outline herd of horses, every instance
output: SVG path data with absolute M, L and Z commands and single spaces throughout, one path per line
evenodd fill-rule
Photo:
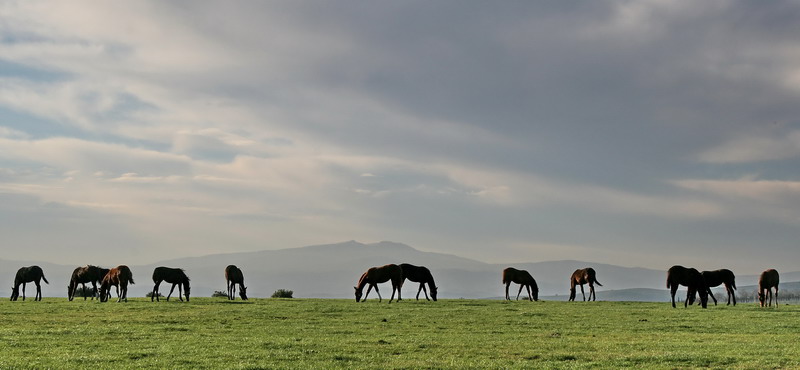
M 393 302 L 396 292 L 397 300 L 401 300 L 401 289 L 406 279 L 419 284 L 416 300 L 423 291 L 426 300 L 437 301 L 438 289 L 429 268 L 404 263 L 399 265 L 391 264 L 370 268 L 362 274 L 354 288 L 356 302 L 365 301 L 373 288 L 382 302 L 377 284 L 391 281 L 392 293 L 389 303 Z M 693 305 L 698 296 L 701 307 L 706 308 L 710 296 L 716 306 L 718 304 L 710 288 L 724 285 L 728 297 L 727 304 L 736 305 L 734 273 L 727 269 L 700 272 L 696 269 L 675 265 L 668 270 L 666 285 L 670 291 L 672 307 L 676 307 L 675 296 L 680 286 L 687 286 L 687 292 L 684 307 Z M 111 286 L 115 288 L 119 302 L 127 300 L 128 284 L 135 284 L 131 270 L 125 264 L 109 269 L 90 265 L 74 269 L 68 287 L 68 300 L 73 300 L 80 284 L 82 288 L 83 298 L 87 299 L 87 282 L 92 285 L 92 300 L 96 295 L 102 303 L 111 298 Z M 182 268 L 156 267 L 151 278 L 155 284 L 150 295 L 152 301 L 160 301 L 159 285 L 163 282 L 173 284 L 166 298 L 168 302 L 176 286 L 179 290 L 178 297 L 182 302 L 184 295 L 188 303 L 190 296 L 190 279 Z M 533 276 L 527 271 L 508 267 L 502 271 L 502 282 L 505 286 L 505 299 L 510 301 L 509 288 L 512 282 L 519 285 L 517 301 L 525 288 L 530 301 L 538 301 L 539 288 Z M 39 266 L 21 267 L 17 272 L 12 289 L 11 302 L 19 298 L 19 287 L 22 286 L 22 299 L 25 300 L 26 283 L 33 282 L 37 289 L 35 300 L 42 300 L 40 281 L 48 282 Z M 589 267 L 575 270 L 570 277 L 570 302 L 576 299 L 576 286 L 580 286 L 583 300 L 587 300 L 583 285 L 589 284 L 589 301 L 597 300 L 594 285 L 603 286 L 597 279 L 595 270 Z M 761 307 L 772 305 L 773 289 L 776 307 L 778 303 L 779 273 L 774 269 L 768 269 L 761 273 L 758 284 L 758 297 Z M 242 271 L 236 265 L 228 265 L 224 271 L 227 287 L 227 299 L 235 300 L 237 284 L 241 300 L 248 300 Z M 368 285 L 366 293 L 362 291 Z M 97 283 L 101 286 L 98 292 Z
M 111 296 L 111 286 L 115 288 L 118 297 L 117 302 L 127 301 L 128 284 L 135 284 L 131 270 L 128 266 L 122 265 L 109 269 L 88 265 L 74 269 L 68 287 L 68 300 L 72 302 L 78 290 L 78 285 L 81 285 L 84 301 L 89 297 L 86 284 L 91 284 L 92 288 L 91 299 L 97 297 L 100 302 L 107 302 Z M 160 301 L 159 287 L 162 282 L 173 284 L 166 298 L 168 302 L 177 285 L 179 292 L 178 297 L 182 302 L 184 295 L 188 303 L 190 296 L 190 279 L 182 268 L 156 267 L 153 272 L 152 279 L 155 285 L 150 295 L 152 301 Z M 36 285 L 37 291 L 35 299 L 41 301 L 41 280 L 49 284 L 40 266 L 21 267 L 17 272 L 12 290 L 11 301 L 17 301 L 19 296 L 19 287 L 22 286 L 22 299 L 25 300 L 25 287 L 27 283 L 32 282 Z M 247 300 L 243 274 L 239 268 L 233 265 L 225 267 L 225 276 L 228 287 L 228 298 L 232 301 L 235 297 L 235 286 L 239 286 L 239 293 L 242 300 Z M 99 291 L 96 287 L 100 285 Z

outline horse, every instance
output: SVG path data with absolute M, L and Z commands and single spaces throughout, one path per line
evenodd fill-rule
M 506 300 L 510 300 L 509 293 L 509 285 L 513 282 L 521 285 L 516 299 L 518 300 L 524 286 L 528 292 L 529 300 L 532 301 L 538 301 L 538 295 L 539 291 L 538 286 L 534 278 L 525 270 L 520 270 L 510 267 L 503 270 L 502 281 L 505 286 L 505 296 Z
M 405 263 L 399 265 L 401 266 L 403 278 L 403 283 L 401 283 L 401 288 L 407 278 L 409 281 L 420 283 L 416 298 L 418 301 L 420 292 L 424 292 L 426 300 L 430 300 L 425 289 L 426 282 L 430 291 L 430 297 L 435 301 L 437 301 L 438 288 L 435 284 L 429 269 L 423 266 L 417 266 Z
M 68 288 L 68 297 L 69 301 L 73 300 L 79 284 L 83 287 L 83 296 L 85 301 L 87 297 L 86 292 L 86 283 L 91 283 L 93 288 L 92 295 L 92 300 L 98 294 L 97 283 L 100 283 L 109 270 L 110 269 L 105 269 L 92 265 L 88 265 L 84 267 L 78 267 L 73 271 Z
M 247 287 L 244 284 L 244 279 L 242 271 L 237 266 L 233 265 L 228 265 L 225 269 L 225 275 L 227 288 L 228 300 L 234 300 L 235 298 L 236 284 L 238 284 L 240 288 L 240 296 L 242 300 L 247 300 L 246 291 Z
M 714 302 L 715 306 L 717 305 L 717 301 L 710 289 L 711 288 L 724 284 L 728 296 L 727 305 L 731 305 L 731 299 L 735 307 L 736 303 L 736 299 L 734 290 L 736 289 L 734 273 L 730 270 L 726 269 L 718 269 L 720 270 L 708 271 L 703 271 L 702 274 L 705 281 L 709 289 L 708 293 Z
M 110 294 L 110 286 L 117 286 L 118 298 L 118 302 L 124 299 L 127 303 L 127 298 L 128 284 L 135 284 L 132 275 L 132 273 L 128 266 L 124 265 L 120 265 L 111 269 L 110 269 L 106 275 L 102 279 L 100 291 L 100 301 L 104 302 L 108 301 Z
M 569 301 L 574 301 L 576 296 L 576 291 L 575 286 L 580 284 L 581 291 L 583 296 L 583 300 L 586 301 L 583 285 L 588 283 L 590 288 L 590 294 L 589 301 L 596 300 L 596 295 L 594 285 L 603 286 L 596 278 L 596 273 L 594 269 L 589 267 L 590 268 L 576 269 L 570 278 L 570 294 Z
M 155 268 L 152 278 L 155 283 L 151 297 L 151 302 L 155 298 L 156 301 L 160 301 L 158 294 L 159 287 L 162 281 L 165 281 L 172 284 L 171 289 L 166 301 L 168 301 L 177 284 L 179 288 L 179 299 L 183 301 L 181 295 L 185 293 L 186 301 L 189 302 L 190 292 L 190 280 L 183 269 L 177 268 L 162 267 Z
M 775 294 L 775 299 L 776 307 L 778 307 L 778 296 L 779 274 L 775 269 L 767 269 L 760 276 L 758 286 L 759 284 L 758 296 L 761 307 L 764 307 L 767 302 L 767 295 L 769 295 L 769 302 L 766 306 L 771 307 L 772 299 L 772 289 L 774 286 Z
M 671 291 L 672 306 L 675 308 L 675 295 L 680 285 L 688 286 L 685 304 L 685 308 L 694 303 L 695 293 L 699 293 L 702 308 L 707 308 L 708 293 L 709 289 L 702 274 L 697 269 L 674 265 L 668 271 L 666 285 Z
M 403 271 L 401 267 L 395 264 L 388 264 L 383 266 L 370 268 L 362 274 L 355 288 L 355 298 L 357 302 L 362 301 L 362 294 L 364 286 L 369 285 L 366 294 L 364 294 L 363 301 L 365 301 L 369 293 L 373 287 L 379 296 L 379 303 L 382 299 L 377 284 L 386 282 L 391 280 L 393 289 L 389 304 L 394 298 L 395 292 L 397 292 L 398 302 L 401 300 L 401 288 L 403 281 Z
M 23 302 L 25 299 L 25 287 L 28 282 L 34 282 L 37 289 L 35 300 L 41 301 L 42 297 L 41 292 L 40 279 L 49 284 L 48 280 L 44 276 L 42 269 L 38 266 L 34 266 L 24 267 L 20 268 L 17 272 L 12 289 L 11 301 L 17 301 L 19 294 L 19 285 L 22 284 L 22 290 Z

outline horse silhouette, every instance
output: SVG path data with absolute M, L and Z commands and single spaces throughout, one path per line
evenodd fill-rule
M 771 307 L 772 301 L 772 287 L 775 291 L 775 299 L 776 309 L 778 306 L 778 296 L 779 274 L 775 269 L 767 269 L 760 276 L 758 284 L 759 285 L 758 296 L 761 308 L 762 307 L 766 306 Z M 769 297 L 769 301 L 767 305 L 767 294 Z
M 695 297 L 695 293 L 699 293 L 701 306 L 706 309 L 709 289 L 706 284 L 702 274 L 697 269 L 675 265 L 668 270 L 666 286 L 670 289 L 673 309 L 676 307 L 675 300 L 675 295 L 680 285 L 687 286 L 687 294 L 685 302 L 685 308 L 694 303 Z
M 37 290 L 35 300 L 41 301 L 42 297 L 41 291 L 40 280 L 42 280 L 46 283 L 49 284 L 43 273 L 42 269 L 38 266 L 22 267 L 17 271 L 12 289 L 11 301 L 17 301 L 19 294 L 19 285 L 22 285 L 22 292 L 23 302 L 26 298 L 25 293 L 26 284 L 29 282 L 35 283 Z
M 240 288 L 240 292 L 239 293 L 242 300 L 247 300 L 246 291 L 247 287 L 244 284 L 244 279 L 242 271 L 237 266 L 233 265 L 228 265 L 225 269 L 225 275 L 227 288 L 228 300 L 235 300 L 236 284 L 238 284 Z
M 734 290 L 736 289 L 734 273 L 730 270 L 726 269 L 718 269 L 720 270 L 707 271 L 703 271 L 702 274 L 706 284 L 710 290 L 708 292 L 716 307 L 717 301 L 710 289 L 724 284 L 728 298 L 727 305 L 730 305 L 732 300 L 734 307 L 736 304 L 736 298 Z
M 401 267 L 395 264 L 388 264 L 383 266 L 370 268 L 363 273 L 355 287 L 355 297 L 357 302 L 362 301 L 362 294 L 364 286 L 369 285 L 366 294 L 363 295 L 363 301 L 366 301 L 368 295 L 373 286 L 379 297 L 379 303 L 382 299 L 377 284 L 386 282 L 391 280 L 393 290 L 389 303 L 394 299 L 395 292 L 397 292 L 398 301 L 401 301 L 401 288 L 403 281 L 403 271 Z
M 68 287 L 68 300 L 71 301 L 73 300 L 79 284 L 83 287 L 83 297 L 85 301 L 87 299 L 86 290 L 86 283 L 91 283 L 93 289 L 92 292 L 92 300 L 98 293 L 97 284 L 101 282 L 104 276 L 108 273 L 109 269 L 105 269 L 92 265 L 88 265 L 83 267 L 77 267 L 72 273 Z
M 124 265 L 120 265 L 109 270 L 102 280 L 100 290 L 100 301 L 104 302 L 108 301 L 110 294 L 110 287 L 113 286 L 117 287 L 118 297 L 118 302 L 124 299 L 127 303 L 127 298 L 128 284 L 135 284 L 132 275 L 132 273 L 128 266 Z
M 569 301 L 574 301 L 576 296 L 576 285 L 580 285 L 581 291 L 583 296 L 583 300 L 586 301 L 583 285 L 588 283 L 590 288 L 590 295 L 589 300 L 592 301 L 596 300 L 594 284 L 601 286 L 603 285 L 597 281 L 595 269 L 589 267 L 590 268 L 576 269 L 570 278 L 570 294 Z
M 179 299 L 183 302 L 182 294 L 185 294 L 186 300 L 188 303 L 190 295 L 190 280 L 183 269 L 177 268 L 170 268 L 161 266 L 154 269 L 152 278 L 155 283 L 151 297 L 151 302 L 155 298 L 156 301 L 160 301 L 158 294 L 159 287 L 162 281 L 165 281 L 172 284 L 171 290 L 167 298 L 167 302 L 177 285 L 179 289 Z
M 520 270 L 510 267 L 503 270 L 502 281 L 505 286 L 505 296 L 506 300 L 510 300 L 509 293 L 509 287 L 512 282 L 515 283 L 520 284 L 520 288 L 516 299 L 518 300 L 524 286 L 528 292 L 529 300 L 532 301 L 538 301 L 538 293 L 539 291 L 538 286 L 535 280 L 527 270 Z
M 425 288 L 425 284 L 428 284 L 428 289 L 430 292 L 430 297 L 435 301 L 437 301 L 438 288 L 435 283 L 431 273 L 429 269 L 423 266 L 417 266 L 405 263 L 399 265 L 401 266 L 403 278 L 403 283 L 401 283 L 401 288 L 406 279 L 413 282 L 419 283 L 419 288 L 416 297 L 417 301 L 419 298 L 420 292 L 424 292 L 426 300 L 429 300 L 427 292 Z

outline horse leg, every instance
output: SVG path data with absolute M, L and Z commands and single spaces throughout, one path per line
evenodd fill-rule
M 421 287 L 427 301 L 430 301 L 427 291 L 425 287 L 425 283 L 421 283 Z M 416 295 L 419 295 L 419 291 L 418 294 Z
M 395 285 L 393 283 L 392 285 L 392 292 L 389 303 L 391 303 L 393 299 L 394 298 L 395 292 L 397 289 Z M 398 303 L 400 300 L 400 296 L 398 292 Z
M 525 285 L 526 289 L 527 292 L 529 297 L 529 301 L 533 301 L 531 290 L 531 286 L 529 285 Z
M 418 302 L 420 293 L 424 288 L 424 283 L 420 283 L 418 291 L 416 295 L 416 299 Z M 427 297 L 427 292 L 426 294 L 426 299 Z
M 579 284 L 580 286 L 583 298 L 583 301 L 587 301 L 586 300 L 583 284 Z M 591 299 L 591 296 L 590 297 Z
M 505 292 L 505 296 L 506 300 L 510 301 L 509 292 L 508 292 L 509 290 L 510 282 L 508 282 L 506 283 Z
M 778 304 L 778 288 L 776 285 L 775 290 L 775 299 L 776 307 L 777 309 L 779 305 Z
M 41 290 L 40 282 L 38 280 L 34 282 L 36 286 L 37 290 L 35 301 L 41 301 L 42 297 Z
M 231 286 L 231 280 L 226 280 L 227 299 L 231 300 L 232 293 Z
M 23 283 L 22 285 L 22 289 L 23 301 L 25 301 L 26 297 L 26 292 L 25 294 L 26 286 L 27 283 Z
M 151 296 L 151 303 L 155 297 L 156 302 L 157 301 L 160 301 L 158 295 L 159 294 L 158 291 L 161 281 L 157 281 L 154 286 Z
M 675 308 L 676 308 L 675 297 L 677 290 L 677 286 L 673 286 L 670 288 L 672 307 Z
M 519 297 L 523 288 L 525 287 L 525 284 L 520 284 L 520 286 L 517 297 L 516 296 L 516 300 L 519 300 Z
M 170 298 L 172 293 L 174 292 L 174 289 L 176 285 L 176 283 L 173 283 L 171 288 L 170 292 L 167 297 L 166 299 L 168 302 Z
M 179 293 L 179 299 L 182 303 L 183 302 L 183 298 L 182 285 L 184 284 L 178 283 Z
M 362 299 L 362 302 L 365 302 L 367 298 L 368 294 L 369 294 L 373 287 L 371 284 L 367 286 L 369 287 L 368 288 L 366 293 Z
M 712 292 L 710 288 L 707 288 L 707 292 L 710 297 L 711 297 L 714 302 L 715 307 L 717 305 L 717 301 Z
M 373 285 L 375 290 L 379 297 L 379 302 L 382 302 L 382 297 L 380 293 L 379 294 L 379 289 L 377 285 L 378 284 L 375 284 Z
M 590 298 L 589 296 L 590 301 L 596 301 L 596 295 L 594 285 L 592 282 L 589 282 L 590 292 Z

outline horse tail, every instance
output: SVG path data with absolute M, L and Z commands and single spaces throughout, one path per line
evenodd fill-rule
M 135 283 L 132 277 L 129 278 L 129 283 L 133 285 L 134 283 L 135 285 Z
M 670 282 L 669 275 L 666 282 L 666 288 L 669 289 L 671 288 L 671 284 Z
M 599 281 L 595 279 L 594 281 L 594 285 L 595 284 L 599 286 L 603 286 Z
M 42 278 L 45 283 L 49 284 L 48 280 L 45 278 L 44 274 L 42 274 Z
M 737 288 L 735 283 L 735 279 L 731 281 L 731 285 L 734 290 L 738 289 Z

